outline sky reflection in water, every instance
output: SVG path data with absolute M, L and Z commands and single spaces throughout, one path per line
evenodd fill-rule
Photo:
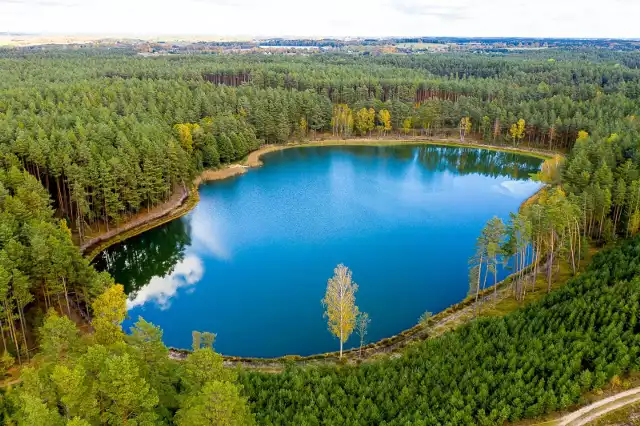
M 291 149 L 266 155 L 265 166 L 238 177 L 201 186 L 201 201 L 189 215 L 107 249 L 96 261 L 98 267 L 109 270 L 128 292 L 129 319 L 125 325 L 130 326 L 140 315 L 163 328 L 165 342 L 172 347 L 189 347 L 193 330 L 217 332 L 216 349 L 225 354 L 248 356 L 276 356 L 295 353 L 304 355 L 335 350 L 338 342 L 328 333 L 320 302 L 334 267 L 341 261 L 354 271 L 354 279 L 360 286 L 356 303 L 372 317 L 368 340 L 381 340 L 413 325 L 424 310 L 437 312 L 464 298 L 468 289 L 467 262 L 480 229 L 494 214 L 504 219 L 540 186 L 527 178 L 541 165 L 539 159 L 491 151 L 431 146 L 399 146 L 391 147 L 322 147 Z M 357 338 L 351 338 L 346 347 L 355 345 Z

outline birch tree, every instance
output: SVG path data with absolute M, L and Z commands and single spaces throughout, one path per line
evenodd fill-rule
M 475 300 L 474 315 L 477 316 L 478 310 L 478 302 L 481 285 L 481 279 L 483 266 L 487 261 L 487 242 L 484 230 L 477 239 L 476 244 L 476 251 L 469 261 L 470 266 L 469 275 L 469 296 L 473 296 Z M 486 279 L 486 272 L 485 274 L 485 281 Z
M 471 131 L 472 127 L 472 122 L 470 117 L 464 117 L 460 120 L 459 127 L 460 135 L 460 139 L 463 143 L 465 139 L 465 137 Z
M 387 109 L 383 109 L 378 113 L 378 117 L 381 124 L 381 129 L 384 137 L 385 136 L 392 130 L 391 118 L 391 114 Z
M 488 222 L 483 231 L 484 237 L 486 241 L 487 267 L 487 273 L 492 272 L 493 274 L 494 298 L 497 298 L 497 273 L 498 267 L 501 262 L 500 258 L 501 252 L 501 247 L 503 243 L 505 231 L 505 226 L 501 218 L 495 217 Z
M 339 339 L 340 345 L 340 358 L 342 358 L 343 350 L 343 345 L 352 333 L 356 325 L 356 319 L 358 315 L 358 308 L 355 304 L 355 294 L 358 290 L 358 286 L 352 279 L 352 272 L 345 266 L 341 264 L 334 269 L 334 276 L 328 280 L 325 297 L 321 300 L 325 310 L 324 317 L 328 318 L 328 327 L 330 332 Z
M 369 109 L 363 108 L 356 112 L 355 121 L 355 126 L 361 135 L 364 136 L 372 131 L 375 127 L 375 116 L 376 118 L 375 110 L 372 108 Z
M 514 146 L 525 137 L 526 123 L 524 119 L 520 119 L 517 123 L 512 124 L 511 129 L 510 127 L 509 133 L 513 140 Z
M 362 357 L 362 348 L 364 345 L 366 336 L 368 331 L 368 327 L 371 321 L 368 314 L 363 312 L 357 316 L 356 325 L 357 323 L 356 331 L 360 339 L 360 357 Z
M 517 300 L 522 301 L 526 294 L 526 289 L 524 285 L 524 272 L 527 261 L 527 254 L 531 239 L 531 224 L 523 214 L 517 213 L 511 213 L 509 221 L 506 226 L 506 234 L 507 238 L 503 246 L 503 252 L 513 263 L 513 270 L 515 275 L 512 281 L 514 285 L 513 291 Z

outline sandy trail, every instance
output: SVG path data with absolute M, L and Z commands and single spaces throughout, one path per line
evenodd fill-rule
M 640 402 L 640 386 L 627 391 L 619 393 L 598 401 L 586 406 L 555 421 L 540 424 L 548 425 L 563 426 L 579 426 L 586 425 L 611 412 L 630 404 Z

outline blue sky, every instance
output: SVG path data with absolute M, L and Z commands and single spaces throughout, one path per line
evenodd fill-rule
M 508 36 L 537 37 L 607 37 L 640 38 L 640 32 L 636 20 L 640 13 L 640 0 L 494 0 L 327 0 L 319 1 L 283 0 L 0 0 L 0 32 L 29 32 L 67 34 L 160 35 L 278 36 Z

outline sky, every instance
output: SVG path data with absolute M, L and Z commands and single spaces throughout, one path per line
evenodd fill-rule
M 0 32 L 14 33 L 131 35 L 136 36 L 171 35 L 247 36 L 348 37 L 424 36 L 499 37 L 640 38 L 640 28 L 636 21 L 640 13 L 640 0 L 371 0 L 93 0 L 0 0 Z

